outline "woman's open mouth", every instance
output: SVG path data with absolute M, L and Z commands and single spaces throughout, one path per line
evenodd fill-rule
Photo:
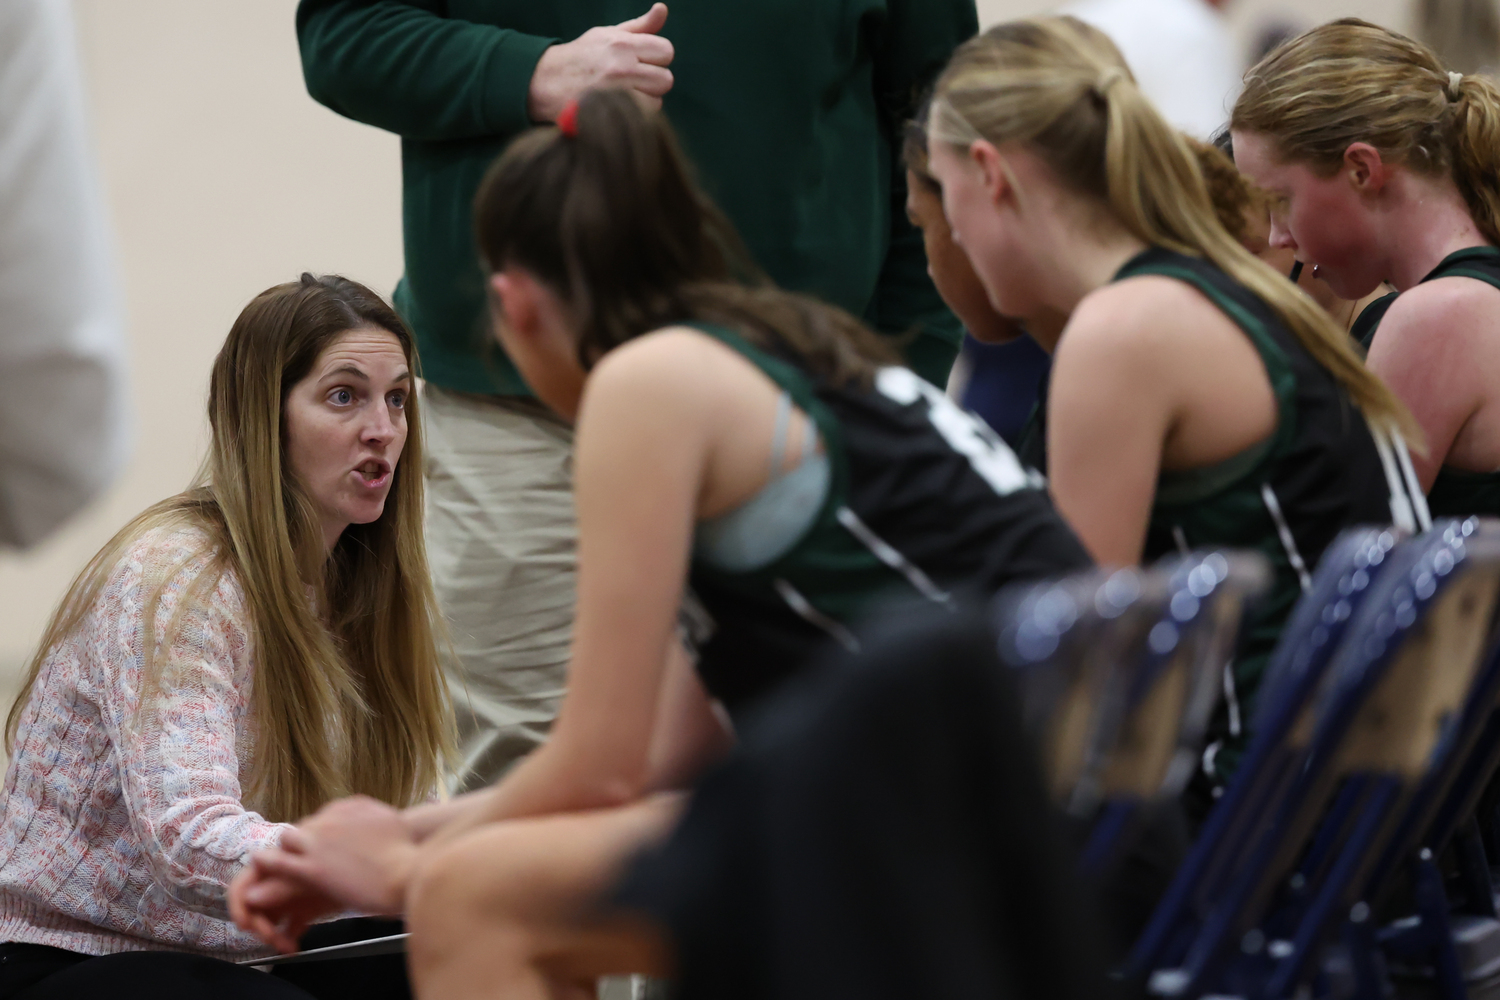
M 354 470 L 365 487 L 373 489 L 383 487 L 389 482 L 392 470 L 389 464 L 380 460 L 370 460 L 359 466 Z

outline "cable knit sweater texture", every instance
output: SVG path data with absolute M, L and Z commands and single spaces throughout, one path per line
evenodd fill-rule
M 242 804 L 241 785 L 248 778 L 254 742 L 249 624 L 241 586 L 230 572 L 184 609 L 168 645 L 160 640 L 193 581 L 212 558 L 208 539 L 200 530 L 155 529 L 143 535 L 114 568 L 91 612 L 44 661 L 20 721 L 17 744 L 0 797 L 0 941 L 30 942 L 94 955 L 137 950 L 186 950 L 228 959 L 267 954 L 267 949 L 227 920 L 226 889 L 249 853 L 277 843 L 286 825 L 269 822 Z M 145 601 L 165 578 L 155 625 L 165 680 L 152 725 L 136 725 L 142 683 Z

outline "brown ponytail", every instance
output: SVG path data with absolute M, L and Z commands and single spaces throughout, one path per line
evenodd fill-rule
M 1427 176 L 1451 176 L 1464 198 L 1472 218 L 1490 242 L 1500 244 L 1500 89 L 1487 77 L 1449 72 L 1429 47 L 1390 30 L 1350 17 L 1317 27 L 1276 50 L 1250 70 L 1230 121 L 1234 129 L 1263 133 L 1274 140 L 1282 157 L 1330 174 L 1338 169 L 1350 144 L 1363 141 L 1375 147 L 1385 159 Z
M 729 222 L 696 185 L 666 119 L 646 111 L 623 89 L 585 93 L 567 135 L 555 127 L 539 127 L 518 138 L 489 170 L 475 199 L 475 228 L 483 261 L 491 273 L 512 265 L 528 269 L 567 304 L 579 331 L 579 360 L 587 369 L 613 348 L 637 336 L 678 323 L 700 321 L 729 326 L 760 346 L 793 354 L 816 375 L 838 382 L 869 379 L 878 365 L 900 363 L 892 347 L 852 317 L 832 306 L 769 286 Z
M 1364 366 L 1348 338 L 1312 300 L 1243 247 L 1219 222 L 1195 153 L 1182 135 L 1168 125 L 1137 87 L 1113 45 L 1101 44 L 1098 33 L 1070 16 L 1015 21 L 994 28 L 961 46 L 938 82 L 930 126 L 931 139 L 966 146 L 976 140 L 1024 144 L 1042 157 L 1065 184 L 1106 204 L 1124 227 L 1144 243 L 1208 259 L 1264 301 L 1315 359 L 1344 387 L 1373 425 L 1398 428 L 1411 440 L 1421 440 L 1411 416 L 1386 386 Z

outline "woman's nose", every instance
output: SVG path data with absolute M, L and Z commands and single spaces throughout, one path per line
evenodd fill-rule
M 371 407 L 369 416 L 364 425 L 361 436 L 363 441 L 370 444 L 385 444 L 393 440 L 397 432 L 396 425 L 388 408 L 383 401 L 378 405 Z
M 1272 248 L 1297 250 L 1297 244 L 1285 223 L 1273 215 L 1271 220 L 1269 244 Z

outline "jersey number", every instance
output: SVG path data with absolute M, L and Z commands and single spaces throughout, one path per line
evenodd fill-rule
M 980 419 L 962 409 L 941 392 L 906 368 L 888 367 L 877 372 L 876 387 L 880 393 L 900 405 L 910 406 L 924 399 L 928 405 L 927 415 L 930 422 L 951 448 L 968 459 L 973 468 L 1001 496 L 1023 489 L 1041 487 L 1040 477 L 1028 474 L 1009 447 Z

